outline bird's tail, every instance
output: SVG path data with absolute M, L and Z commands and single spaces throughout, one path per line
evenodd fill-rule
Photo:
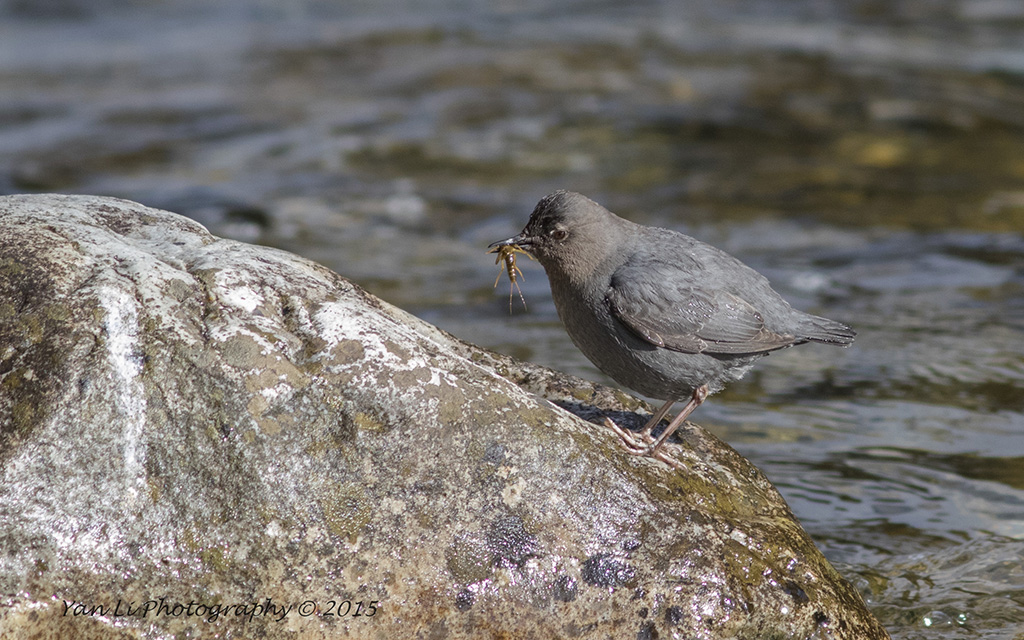
M 806 315 L 802 324 L 800 335 L 807 340 L 827 344 L 832 344 L 845 347 L 853 343 L 856 333 L 852 328 L 843 323 L 817 316 Z

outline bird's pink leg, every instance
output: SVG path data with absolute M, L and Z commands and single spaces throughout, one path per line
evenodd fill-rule
M 676 400 L 669 400 L 656 412 L 637 436 L 624 430 L 607 417 L 604 423 L 611 428 L 619 435 L 623 446 L 630 454 L 654 457 L 661 459 L 659 449 L 662 444 L 688 417 L 707 398 L 708 388 L 705 384 L 696 389 L 688 402 L 663 431 L 656 440 L 651 440 L 651 433 L 654 428 L 668 412 Z

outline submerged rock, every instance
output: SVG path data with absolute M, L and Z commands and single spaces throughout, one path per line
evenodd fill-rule
M 322 266 L 284 252 L 216 238 L 187 218 L 113 198 L 11 195 L 0 200 L 0 637 L 220 637 L 311 638 L 888 638 L 855 591 L 823 558 L 764 475 L 730 448 L 692 424 L 673 449 L 683 469 L 623 454 L 612 431 L 587 421 L 608 412 L 621 424 L 644 419 L 629 412 L 640 404 L 619 392 L 473 347 L 377 299 Z

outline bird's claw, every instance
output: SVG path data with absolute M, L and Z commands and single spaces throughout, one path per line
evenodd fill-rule
M 642 440 L 638 440 L 634 434 L 620 427 L 610 418 L 604 417 L 605 425 L 612 429 L 619 437 L 619 444 L 628 454 L 639 456 L 650 457 L 663 462 L 677 469 L 684 468 L 680 461 L 668 454 L 665 449 L 666 443 L 662 443 L 660 447 L 655 448 L 654 444 L 655 440 L 648 432 Z
M 653 438 L 648 434 L 645 441 L 638 440 L 632 433 L 625 430 L 617 425 L 614 421 L 605 416 L 604 423 L 609 427 L 619 436 L 620 440 L 619 444 L 628 453 L 632 455 L 643 456 L 648 456 L 654 451 L 653 442 Z

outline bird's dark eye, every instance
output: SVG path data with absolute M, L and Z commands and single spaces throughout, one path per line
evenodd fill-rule
M 569 236 L 568 232 L 564 229 L 556 229 L 551 231 L 550 235 L 553 240 L 560 242 L 565 240 Z

